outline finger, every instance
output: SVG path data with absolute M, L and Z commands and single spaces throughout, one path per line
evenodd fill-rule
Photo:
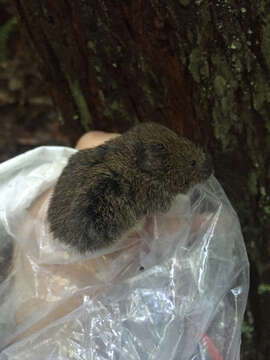
M 114 133 L 108 133 L 100 131 L 92 131 L 83 135 L 78 141 L 76 145 L 76 149 L 80 150 L 95 147 L 100 145 L 104 143 L 104 142 L 114 138 L 118 136 L 120 136 L 120 134 Z

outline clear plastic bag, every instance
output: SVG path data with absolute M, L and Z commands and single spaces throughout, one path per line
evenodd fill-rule
M 42 147 L 26 153 L 0 165 L 0 262 L 2 274 L 0 286 L 0 359 L 33 359 L 142 360 L 146 359 L 171 360 L 239 360 L 242 321 L 246 304 L 249 282 L 249 266 L 238 218 L 217 180 L 213 176 L 204 184 L 197 185 L 186 195 L 178 194 L 168 214 L 158 214 L 148 219 L 142 229 L 136 231 L 125 241 L 105 250 L 83 256 L 64 246 L 51 237 L 46 219 L 46 213 L 52 187 L 69 157 L 76 150 L 60 147 Z

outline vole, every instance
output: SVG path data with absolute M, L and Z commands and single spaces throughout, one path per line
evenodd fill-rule
M 158 212 L 166 212 L 170 207 L 172 201 L 178 193 L 185 193 L 195 184 L 205 181 L 212 174 L 212 164 L 209 156 L 204 153 L 202 149 L 186 138 L 179 136 L 167 127 L 154 123 L 142 123 L 132 128 L 122 135 L 94 148 L 79 151 L 70 158 L 55 186 L 48 210 L 48 219 L 50 230 L 54 237 L 82 253 L 108 247 L 114 243 L 144 218 Z

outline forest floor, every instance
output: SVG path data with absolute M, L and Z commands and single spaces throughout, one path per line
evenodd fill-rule
M 35 54 L 32 53 L 22 34 L 18 30 L 17 25 L 15 25 L 13 31 L 2 36 L 6 36 L 5 47 L 1 46 L 1 33 L 0 34 L 0 60 L 0 101 L 0 163 L 16 155 L 36 147 L 44 145 L 55 145 L 70 146 L 70 141 L 59 129 L 58 115 L 54 108 L 39 72 L 38 66 L 35 60 Z M 7 23 L 14 16 L 11 8 L 7 6 L 3 7 L 0 1 L 0 27 Z

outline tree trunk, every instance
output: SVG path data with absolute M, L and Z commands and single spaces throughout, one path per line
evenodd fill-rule
M 72 135 L 73 141 L 85 129 L 100 129 L 110 131 L 124 131 L 136 122 L 153 121 L 162 123 L 208 148 L 214 159 L 217 177 L 223 185 L 239 214 L 252 266 L 251 287 L 247 324 L 248 328 L 244 352 L 245 358 L 268 359 L 270 355 L 270 324 L 269 290 L 270 272 L 269 262 L 270 248 L 269 232 L 270 228 L 269 178 L 270 116 L 270 3 L 266 0 L 194 0 L 153 0 L 147 1 L 77 0 L 14 0 L 23 24 L 38 58 L 46 83 L 50 88 L 53 100 L 60 112 L 64 128 Z

